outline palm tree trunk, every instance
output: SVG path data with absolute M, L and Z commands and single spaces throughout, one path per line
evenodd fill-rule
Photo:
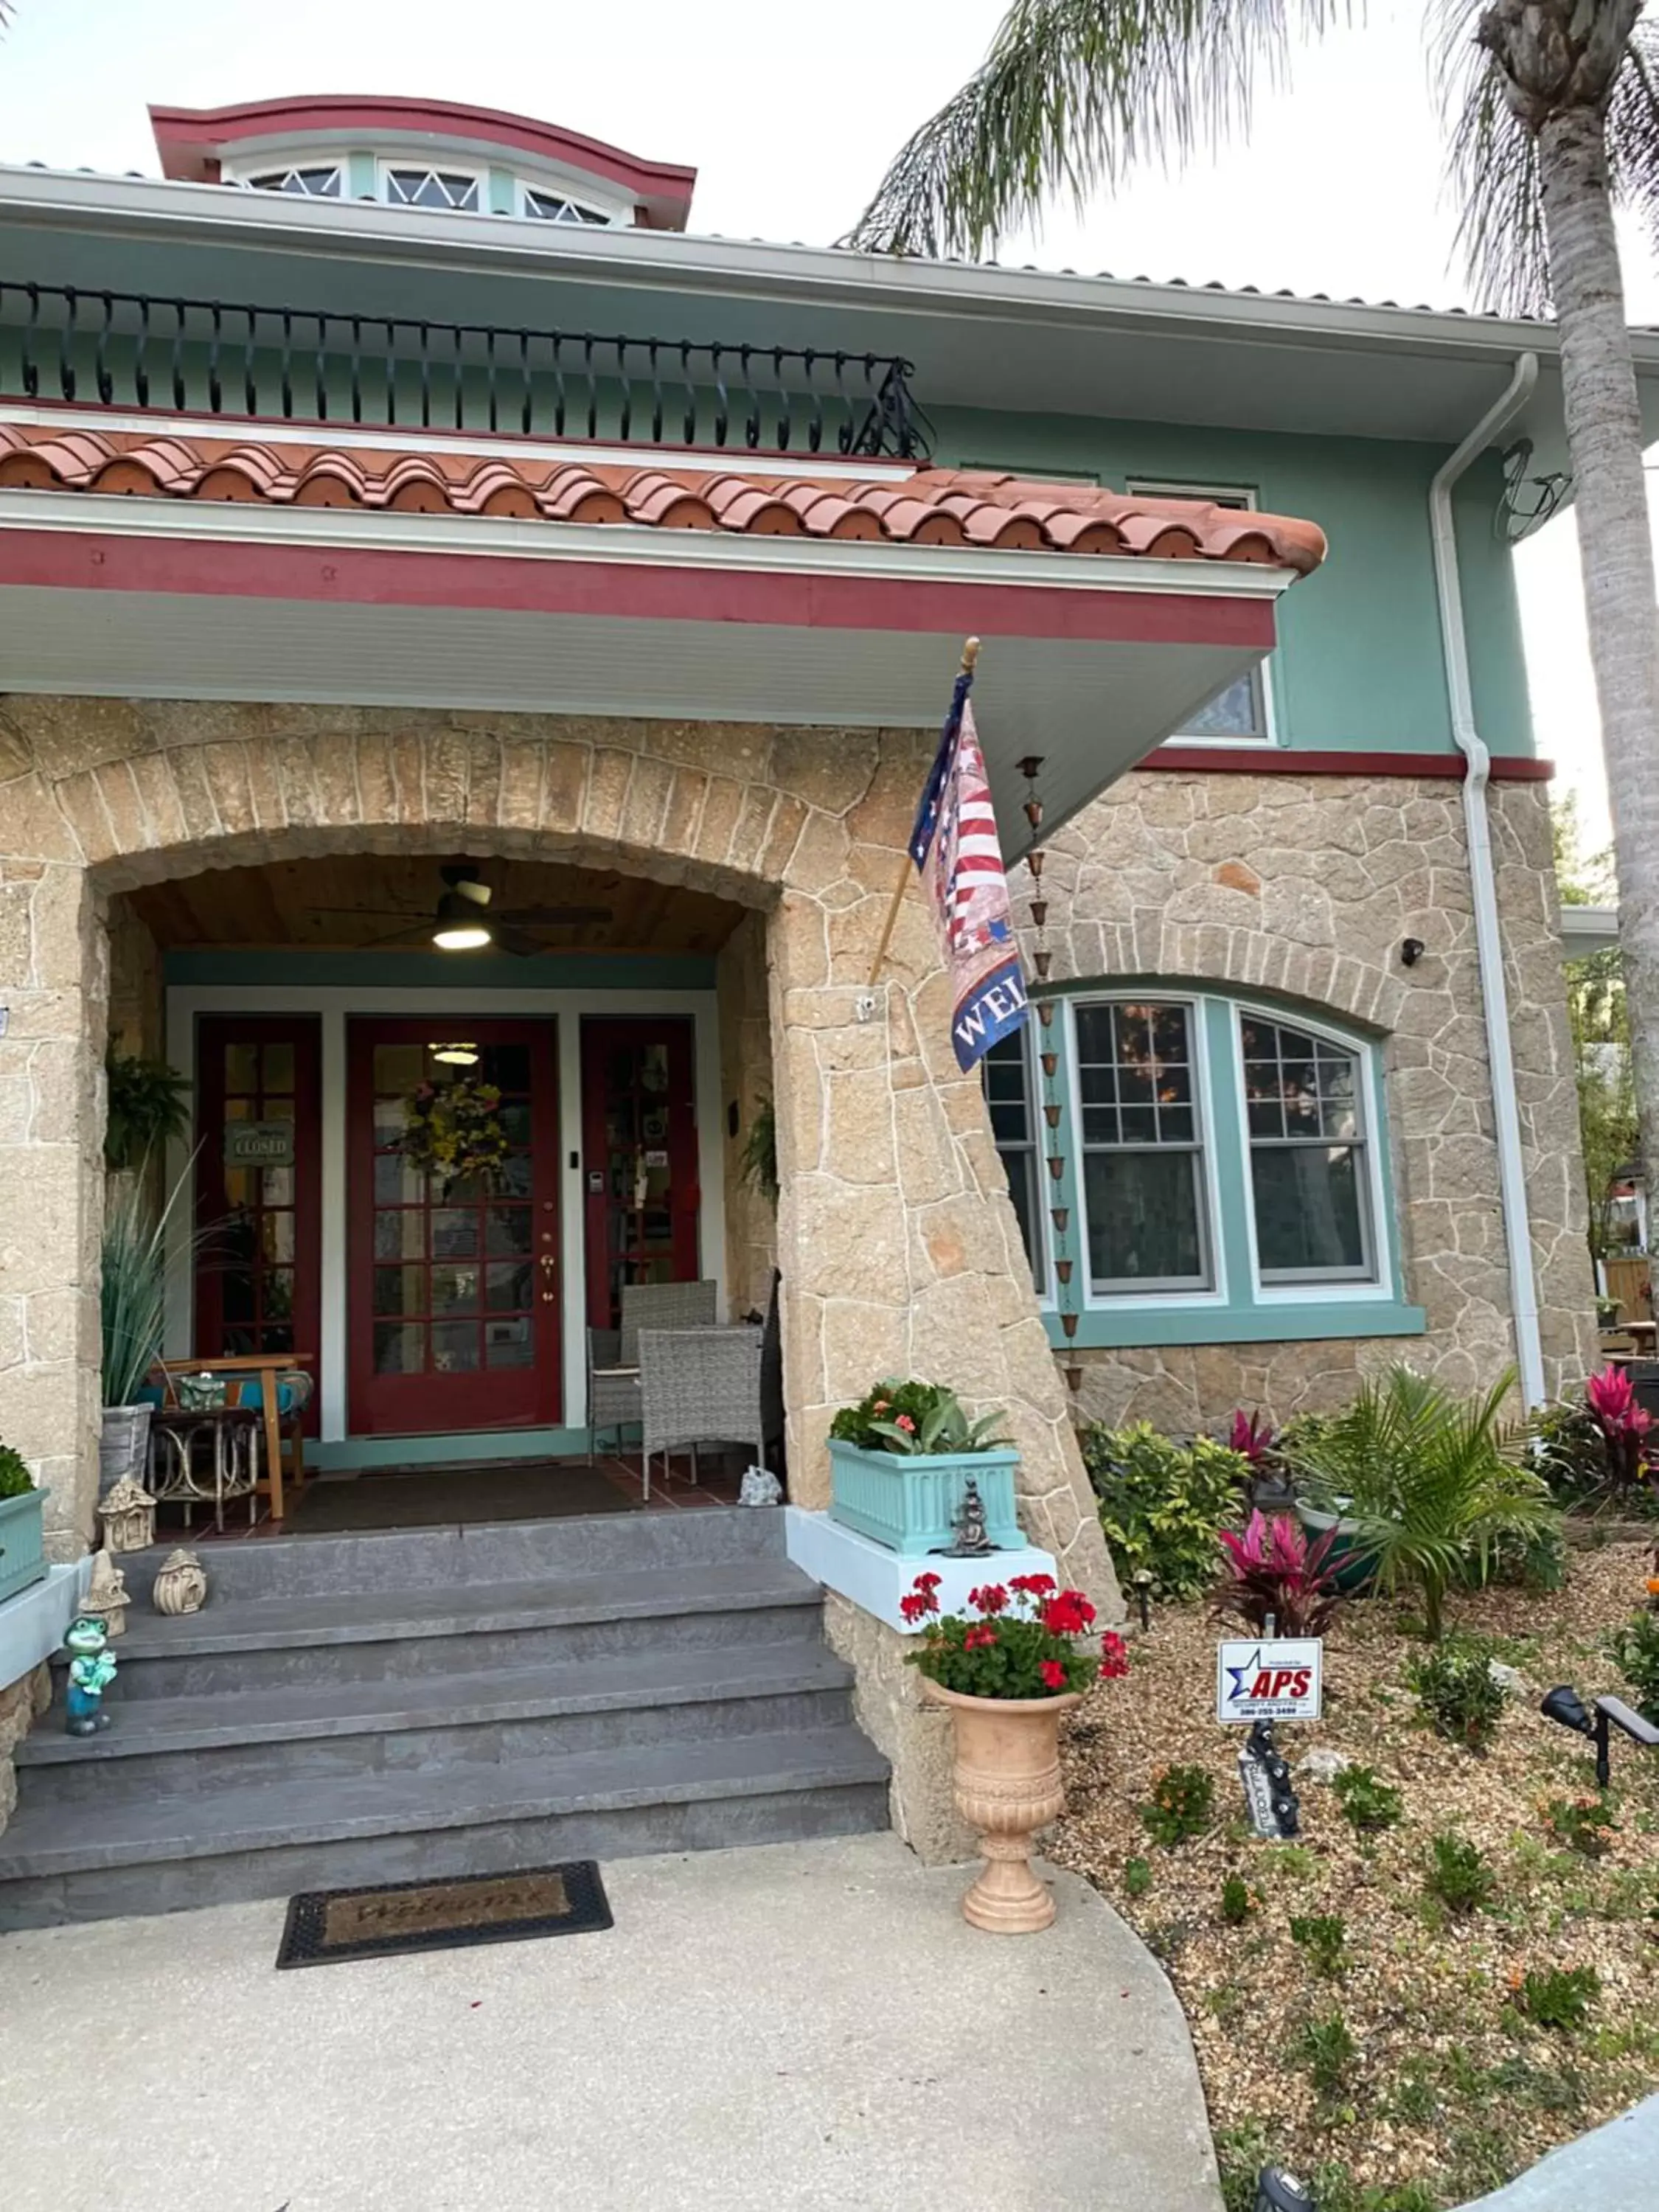
M 1604 149 L 1605 118 L 1598 107 L 1571 108 L 1546 120 L 1537 136 L 1552 292 L 1560 332 L 1565 419 L 1573 473 L 1589 644 L 1601 718 L 1620 890 L 1620 932 L 1628 999 L 1634 1082 L 1647 1190 L 1659 1195 L 1659 623 L 1637 387 L 1629 341 Z

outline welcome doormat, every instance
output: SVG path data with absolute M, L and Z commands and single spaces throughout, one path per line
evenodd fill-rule
M 302 1893 L 291 1899 L 276 1962 L 277 1969 L 610 1929 L 613 1918 L 596 1862 L 581 1861 L 495 1875 Z

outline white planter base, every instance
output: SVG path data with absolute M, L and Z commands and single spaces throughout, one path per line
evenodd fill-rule
M 792 1562 L 813 1578 L 906 1636 L 920 1632 L 919 1626 L 904 1620 L 899 1601 L 910 1592 L 918 1574 L 929 1571 L 941 1577 L 937 1595 L 941 1613 L 968 1613 L 968 1592 L 988 1583 L 1006 1583 L 1015 1575 L 1045 1574 L 1058 1577 L 1057 1564 L 1051 1555 L 1030 1547 L 994 1552 L 968 1560 L 940 1557 L 906 1558 L 817 1512 L 785 1506 L 787 1554 Z

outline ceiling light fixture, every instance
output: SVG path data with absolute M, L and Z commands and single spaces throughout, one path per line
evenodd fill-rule
M 484 917 L 478 903 L 451 890 L 445 893 L 439 903 L 431 941 L 440 949 L 453 951 L 481 949 L 494 943 L 495 932 Z
M 477 1064 L 479 1057 L 478 1047 L 471 1042 L 459 1041 L 429 1047 L 431 1056 L 441 1064 L 469 1067 Z

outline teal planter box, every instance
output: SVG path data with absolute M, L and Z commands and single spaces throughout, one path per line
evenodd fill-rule
M 1008 1449 L 957 1455 L 908 1455 L 867 1450 L 842 1440 L 831 1439 L 831 1519 L 906 1558 L 923 1559 L 955 1541 L 955 1523 L 969 1476 L 975 1480 L 991 1542 L 1000 1549 L 1019 1549 L 1026 1542 L 1017 1520 L 1014 1486 L 1018 1452 Z
M 17 1595 L 46 1577 L 47 1565 L 43 1553 L 43 1508 L 47 1492 L 37 1488 L 14 1497 L 0 1498 L 0 1603 Z

